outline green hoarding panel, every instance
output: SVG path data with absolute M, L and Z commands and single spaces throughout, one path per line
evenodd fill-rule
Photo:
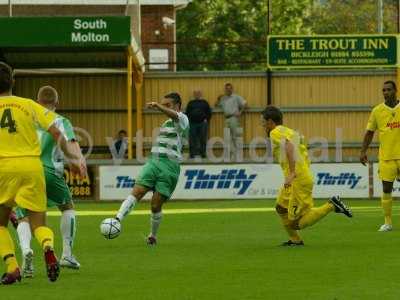
M 370 67 L 379 66 L 386 67 L 397 65 L 397 37 L 393 35 L 327 35 L 325 36 L 270 36 L 268 40 L 268 63 L 270 68 L 298 68 L 351 67 Z
M 102 17 L 26 17 L 0 18 L 0 48 L 21 48 L 50 47 L 63 47 L 70 48 L 79 47 L 87 48 L 94 47 L 121 47 L 130 45 L 131 41 L 130 24 L 130 17 Z

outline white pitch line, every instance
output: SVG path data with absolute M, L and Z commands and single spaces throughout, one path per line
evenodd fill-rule
M 246 212 L 274 212 L 276 208 L 205 208 L 201 209 L 167 209 L 163 210 L 163 214 L 197 214 L 220 213 L 241 213 Z M 111 216 L 116 215 L 117 211 L 116 210 L 102 211 L 81 211 L 77 210 L 76 213 L 79 216 Z M 363 206 L 351 208 L 354 211 L 363 211 L 368 212 L 381 211 L 380 207 Z M 139 215 L 149 215 L 151 211 L 147 210 L 138 210 L 130 213 L 130 214 Z M 50 211 L 46 213 L 49 216 L 59 216 L 62 214 L 58 211 Z M 394 207 L 395 210 L 398 207 Z
M 209 208 L 205 209 L 169 209 L 163 210 L 163 214 L 195 214 L 216 213 L 229 213 L 252 212 L 271 212 L 276 210 L 273 208 L 214 208 Z M 115 215 L 119 211 L 76 211 L 77 216 L 98 216 L 111 215 Z M 130 215 L 149 215 L 151 210 L 138 210 L 130 213 Z M 59 216 L 62 214 L 58 211 L 51 211 L 46 214 L 49 216 Z

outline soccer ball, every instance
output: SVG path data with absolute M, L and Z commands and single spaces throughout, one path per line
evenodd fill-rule
M 102 235 L 106 238 L 109 239 L 113 239 L 119 236 L 119 235 L 121 231 L 121 225 L 119 221 L 113 218 L 108 218 L 104 220 L 103 220 L 100 226 L 100 230 Z

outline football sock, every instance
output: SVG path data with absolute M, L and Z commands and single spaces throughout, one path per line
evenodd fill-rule
M 53 249 L 54 245 L 54 235 L 51 229 L 47 227 L 43 226 L 36 228 L 34 232 L 34 235 L 37 240 L 44 251 L 46 248 L 50 248 Z
M 32 236 L 31 229 L 29 223 L 25 221 L 23 221 L 18 224 L 17 231 L 21 250 L 23 255 L 24 255 L 31 251 L 31 247 L 30 247 Z
M 0 255 L 3 259 L 7 267 L 7 272 L 9 273 L 14 271 L 19 267 L 15 256 L 15 250 L 13 241 L 11 237 L 7 228 L 3 226 L 0 226 Z
M 298 242 L 302 240 L 299 234 L 298 235 L 298 231 L 293 229 L 289 226 L 284 226 L 285 229 L 289 236 L 290 240 L 294 242 Z
M 72 255 L 72 250 L 75 236 L 76 232 L 76 219 L 75 212 L 73 209 L 69 209 L 62 212 L 62 216 L 60 222 L 60 227 L 63 240 L 63 252 L 62 257 L 68 257 Z
M 381 203 L 384 213 L 385 223 L 391 225 L 392 223 L 392 194 L 390 193 L 384 193 L 382 194 Z
M 123 202 L 116 216 L 121 222 L 125 216 L 129 214 L 129 213 L 135 206 L 137 202 L 136 198 L 132 195 L 129 195 Z
M 160 224 L 162 219 L 162 212 L 157 212 L 159 213 L 151 213 L 151 236 L 156 237 L 158 230 Z
M 278 214 L 280 217 L 285 230 L 288 234 L 291 241 L 298 242 L 296 241 L 301 241 L 301 237 L 299 236 L 298 231 L 292 228 L 291 223 L 288 218 L 288 214 Z
M 329 213 L 335 210 L 334 209 L 334 205 L 328 202 L 321 206 L 316 208 L 313 208 L 299 219 L 298 224 L 299 229 L 302 229 L 311 226 L 320 220 L 324 217 Z

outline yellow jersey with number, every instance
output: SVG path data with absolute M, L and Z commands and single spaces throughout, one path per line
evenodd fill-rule
M 56 118 L 56 114 L 53 112 L 48 110 L 32 100 L 14 96 L 2 96 L 0 99 L 0 158 L 5 158 L 33 156 L 39 157 L 41 153 L 40 142 L 36 130 L 39 126 L 45 130 L 46 130 L 52 125 Z
M 366 129 L 370 131 L 379 131 L 379 160 L 391 160 L 400 159 L 400 104 L 393 108 L 389 107 L 385 103 L 381 103 L 374 108 L 371 113 L 368 122 Z
M 307 145 L 305 141 L 304 137 L 294 130 L 289 128 L 285 126 L 279 125 L 273 129 L 270 133 L 270 138 L 272 143 L 273 155 L 274 157 L 280 164 L 285 176 L 289 175 L 289 165 L 285 149 L 285 145 L 286 141 L 290 141 L 294 146 L 294 158 L 296 163 L 295 167 L 296 177 L 297 178 L 305 176 L 308 177 L 312 176 L 310 168 L 310 162 L 308 156 Z

